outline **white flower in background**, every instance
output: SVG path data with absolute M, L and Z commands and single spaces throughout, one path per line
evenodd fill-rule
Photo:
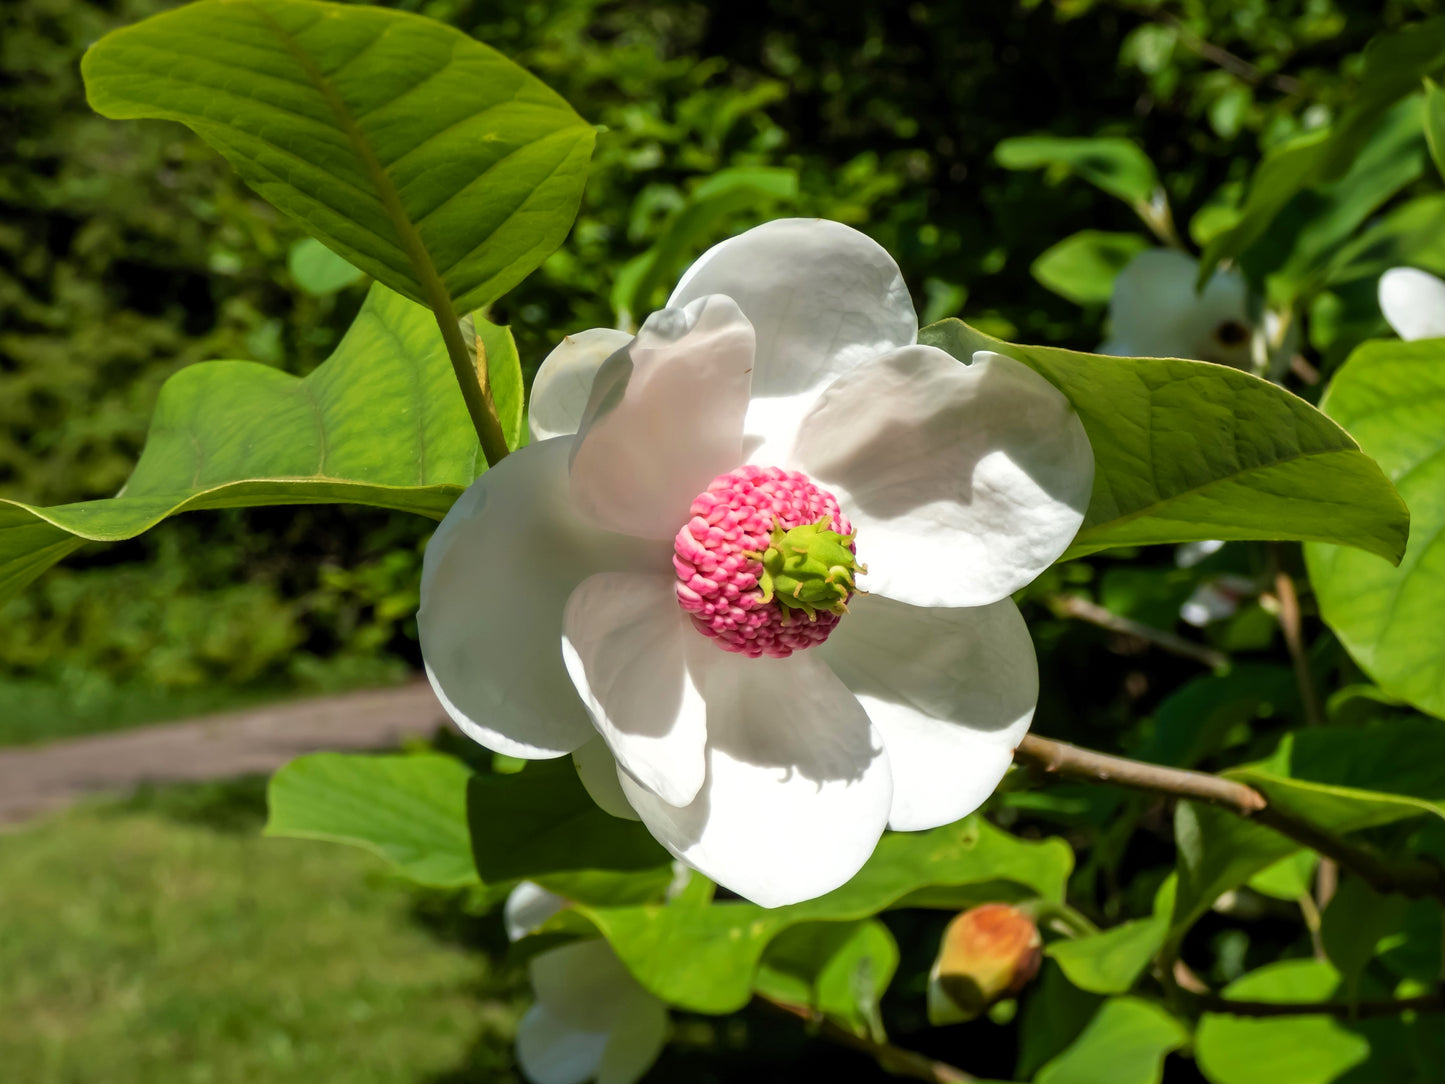
M 1402 339 L 1407 341 L 1445 337 L 1445 281 L 1427 272 L 1410 267 L 1388 269 L 1381 277 L 1378 288 L 1379 306 L 1388 323 Z
M 1252 328 L 1248 316 L 1246 283 L 1236 271 L 1216 271 L 1201 293 L 1194 289 L 1199 270 L 1197 261 L 1184 252 L 1159 248 L 1142 251 L 1120 272 L 1115 282 L 1109 308 L 1110 338 L 1098 349 L 1101 353 L 1126 357 L 1174 357 L 1215 362 L 1243 369 L 1250 369 Z
M 585 785 L 604 809 L 639 818 L 674 856 L 739 894 L 769 907 L 812 898 L 845 883 L 867 860 L 886 825 L 909 831 L 950 823 L 980 806 L 1005 773 L 1037 703 L 1037 669 L 1027 629 L 1009 596 L 1054 562 L 1076 534 L 1091 491 L 1094 461 L 1082 426 L 1065 397 L 1027 366 L 985 351 L 966 366 L 937 348 L 916 345 L 917 320 L 897 265 L 865 235 L 829 220 L 776 220 L 708 250 L 635 337 L 598 329 L 569 338 L 542 364 L 529 412 L 535 441 L 486 473 L 454 505 L 426 551 L 418 626 L 428 673 L 451 717 L 477 742 L 508 755 L 540 759 L 572 753 Z
M 664 1003 L 648 992 L 629 974 L 604 939 L 576 941 L 538 954 L 527 965 L 536 1000 L 519 1021 L 516 1043 L 517 1061 L 525 1077 L 534 1084 L 578 1084 L 593 1079 L 599 1084 L 633 1084 L 651 1068 L 664 1046 L 669 1018 Z M 514 941 L 531 932 L 566 905 L 565 899 L 525 880 L 513 890 L 503 908 L 508 937 Z

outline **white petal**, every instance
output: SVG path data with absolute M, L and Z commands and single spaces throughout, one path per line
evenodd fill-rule
M 567 669 L 598 730 L 624 772 L 671 805 L 687 805 L 697 794 L 705 777 L 706 706 L 689 673 L 685 653 L 688 639 L 701 648 L 712 648 L 694 629 L 676 599 L 673 576 L 663 574 L 599 573 L 575 588 L 565 609 L 563 651 Z
M 566 905 L 566 899 L 530 881 L 521 881 L 508 895 L 503 911 L 504 923 L 509 940 L 516 941 L 530 933 L 563 909 Z
M 1242 276 L 1236 271 L 1217 271 L 1199 294 L 1195 290 L 1199 264 L 1191 257 L 1176 250 L 1159 248 L 1139 252 L 1116 278 L 1109 310 L 1111 339 L 1099 352 L 1123 356 L 1176 357 L 1205 360 L 1247 369 L 1250 364 L 1250 327 L 1247 303 L 1247 286 Z
M 610 1030 L 621 1016 L 638 1001 L 653 997 L 629 973 L 605 940 L 589 939 L 574 942 L 540 953 L 529 961 L 529 975 L 538 1002 L 558 1020 L 570 1027 L 584 1031 Z
M 862 233 L 840 223 L 819 219 L 783 219 L 764 224 L 710 248 L 684 275 L 668 303 L 677 306 L 710 294 L 725 294 L 737 302 L 757 332 L 757 357 L 752 390 L 754 401 L 747 418 L 750 462 L 780 462 L 791 446 L 795 426 L 813 398 L 836 377 L 876 355 L 916 341 L 917 319 L 905 282 L 894 260 L 882 247 Z M 774 399 L 794 400 L 770 410 Z
M 649 996 L 632 1002 L 625 1013 L 620 1015 L 610 1033 L 597 1075 L 597 1084 L 635 1084 L 654 1064 L 665 1043 L 669 1021 L 665 1004 Z
M 1414 268 L 1402 267 L 1388 270 L 1381 277 L 1378 288 L 1380 307 L 1387 321 L 1401 338 L 1408 341 L 1431 338 L 1445 337 L 1445 282 L 1433 275 Z
M 870 856 L 886 823 L 893 793 L 886 751 L 857 700 L 811 650 L 783 659 L 745 657 L 713 648 L 710 656 L 689 654 L 694 677 L 707 703 L 707 780 L 694 802 L 684 808 L 672 807 L 624 775 L 622 786 L 647 827 L 675 856 L 722 885 L 762 906 L 778 906 L 817 897 L 848 881 Z
M 424 559 L 418 627 L 426 671 L 441 702 L 458 726 L 473 739 L 495 751 L 526 758 L 556 757 L 571 751 L 595 735 L 586 712 L 566 675 L 561 652 L 562 617 L 566 599 L 579 581 L 602 569 L 670 568 L 670 547 L 598 530 L 570 508 L 566 465 L 574 438 L 560 438 L 521 448 L 486 473 L 458 499 L 431 540 Z
M 572 752 L 573 762 L 581 782 L 591 798 L 604 811 L 616 817 L 635 821 L 640 819 L 628 802 L 619 782 L 617 762 L 603 739 L 599 735 Z
M 609 1037 L 607 1031 L 585 1032 L 568 1027 L 539 1004 L 528 1009 L 519 1022 L 516 1038 L 516 1057 L 523 1075 L 533 1084 L 582 1084 L 596 1076 L 601 1064 Z
M 608 357 L 628 344 L 632 338 L 627 332 L 598 327 L 569 335 L 550 353 L 539 368 L 533 382 L 529 407 L 529 428 L 532 442 L 576 433 L 581 422 L 597 372 Z
M 690 502 L 717 476 L 742 463 L 742 437 L 754 358 L 754 330 L 733 301 L 724 297 L 701 298 L 682 308 L 668 308 L 652 314 L 629 346 L 608 358 L 599 371 L 579 430 L 571 468 L 572 494 L 579 509 L 601 527 L 642 537 L 670 540 L 686 519 Z
M 915 345 L 883 356 L 840 378 L 825 391 L 803 423 L 792 462 L 834 493 L 857 530 L 857 555 L 870 571 L 860 582 L 865 589 L 918 606 L 970 607 L 993 603 L 1026 585 L 1063 553 L 1078 530 L 1089 501 L 1094 470 L 1093 454 L 1081 423 L 1065 396 L 1027 366 L 998 354 L 980 351 L 967 366 L 935 348 Z
M 1029 633 L 1015 604 L 1008 598 L 984 607 L 957 609 L 923 609 L 871 594 L 857 598 L 830 638 L 816 649 L 859 699 L 886 745 L 893 776 L 893 800 L 889 824 L 894 830 L 920 830 L 948 824 L 974 811 L 994 791 L 1012 761 L 1014 748 L 1027 732 L 1038 696 L 1037 662 Z

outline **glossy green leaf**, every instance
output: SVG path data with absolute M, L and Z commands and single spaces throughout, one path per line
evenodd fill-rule
M 1338 424 L 1278 386 L 1232 368 L 1197 361 L 1105 357 L 1053 348 L 1009 345 L 950 318 L 920 330 L 919 340 L 968 361 L 976 350 L 995 350 L 1031 366 L 1071 400 L 1089 436 L 1096 462 L 1094 489 L 1084 523 L 1066 557 L 1076 557 L 1112 547 L 1213 539 L 1307 539 L 1352 545 L 1395 560 L 1403 553 L 1408 521 L 1405 507 L 1382 472 Z
M 1445 761 L 1445 729 L 1428 719 L 1391 722 L 1368 728 L 1318 727 L 1287 735 L 1278 753 L 1267 763 L 1232 770 L 1224 774 L 1259 789 L 1272 805 L 1288 810 L 1332 832 L 1347 833 L 1423 815 L 1445 816 L 1445 775 L 1438 766 Z M 1298 849 L 1296 842 L 1252 821 L 1212 807 L 1182 801 L 1175 812 L 1179 884 L 1170 938 L 1178 938 L 1217 898 Z
M 754 989 L 772 999 L 808 1007 L 824 1014 L 859 1034 L 867 1034 L 878 1021 L 878 1002 L 891 981 L 899 961 L 898 946 L 886 926 L 875 918 L 852 923 L 817 922 L 800 924 L 784 931 L 765 948 L 754 981 Z
M 1034 1084 L 1136 1084 L 1157 1084 L 1162 1078 L 1164 1057 L 1183 1046 L 1189 1037 L 1184 1025 L 1159 1006 L 1137 998 L 1119 997 L 1106 1001 L 1072 1045 L 1045 1065 L 1034 1078 Z
M 1445 19 L 1434 18 L 1374 38 L 1365 51 L 1365 72 L 1360 87 L 1336 124 L 1329 130 L 1312 133 L 1275 151 L 1256 168 L 1238 223 L 1211 240 L 1200 261 L 1200 282 L 1206 281 L 1221 260 L 1239 256 L 1258 240 L 1295 195 L 1315 185 L 1337 180 L 1345 174 L 1375 130 L 1383 113 L 1419 87 L 1421 79 L 1445 64 Z
M 251 187 L 345 259 L 408 298 L 433 306 L 448 296 L 457 313 L 487 305 L 521 280 L 565 239 L 579 204 L 595 133 L 558 95 L 503 55 L 441 22 L 384 8 L 294 0 L 200 0 L 107 35 L 87 52 L 81 64 L 90 102 L 98 112 L 115 119 L 152 118 L 181 121 L 219 151 Z
M 1118 137 L 1072 138 L 1049 136 L 1026 136 L 1005 139 L 995 147 L 995 160 L 1008 169 L 1030 169 L 1052 167 L 1073 173 L 1108 193 L 1134 205 L 1147 205 L 1159 187 L 1159 179 L 1153 164 L 1138 145 L 1127 139 Z
M 856 922 L 900 903 L 925 886 L 986 886 L 992 898 L 1006 898 L 1007 889 L 1061 901 L 1073 853 L 1063 840 L 1050 839 L 1035 843 L 1019 840 L 977 818 L 927 832 L 886 835 L 867 864 L 849 883 L 819 899 L 769 910 L 746 902 L 718 902 L 710 906 L 578 907 L 577 912 L 605 936 L 636 979 L 666 1001 L 691 1010 L 712 1013 L 733 1012 L 747 1002 L 757 964 L 768 945 L 784 931 L 802 922 Z
M 1105 304 L 1110 300 L 1115 278 L 1135 255 L 1152 245 L 1140 234 L 1084 230 L 1060 241 L 1040 255 L 1031 266 L 1031 274 L 1041 285 L 1078 304 Z
M 1256 1019 L 1224 1014 L 1207 1014 L 1200 1020 L 1195 1039 L 1195 1055 L 1200 1068 L 1211 1084 L 1328 1084 L 1369 1056 L 1369 1042 L 1328 1016 L 1293 1016 Z M 1224 996 L 1243 1000 L 1311 1002 L 1329 1000 L 1339 986 L 1339 974 L 1325 961 L 1293 960 L 1268 965 L 1235 981 L 1223 991 Z
M 1306 548 L 1307 563 L 1322 615 L 1364 670 L 1386 691 L 1438 716 L 1445 717 L 1445 512 L 1445 341 L 1429 340 L 1417 342 L 1369 342 L 1357 349 L 1334 379 L 1321 406 L 1352 431 L 1395 484 L 1411 512 L 1411 540 L 1398 567 L 1333 547 L 1314 545 Z
M 1318 856 L 1308 850 L 1299 850 L 1267 867 L 1248 879 L 1247 884 L 1252 890 L 1276 899 L 1294 901 L 1309 893 L 1318 863 Z
M 276 772 L 269 783 L 266 835 L 325 840 L 360 846 L 392 862 L 407 878 L 425 885 L 452 887 L 477 883 L 466 824 L 466 795 L 470 769 L 452 757 L 434 754 L 387 756 L 329 753 L 302 755 Z
M 1021 1079 L 1030 1079 L 1045 1064 L 1066 1050 L 1078 1037 L 1105 1001 L 1103 997 L 1085 992 L 1068 981 L 1056 963 L 1046 958 L 1038 978 L 1023 995 L 1018 1057 L 1015 1075 Z
M 557 892 L 557 882 L 549 881 L 549 875 L 574 875 L 579 871 L 621 872 L 666 871 L 670 880 L 671 859 L 640 822 L 618 818 L 602 811 L 585 791 L 569 758 L 531 763 L 521 772 L 509 775 L 474 775 L 467 786 L 465 818 L 469 825 L 472 852 L 478 874 L 488 883 L 530 878 Z
M 134 537 L 171 515 L 190 510 L 279 504 L 354 503 L 411 512 L 439 519 L 485 466 L 432 313 L 375 285 L 360 313 L 330 358 L 303 379 L 252 361 L 215 361 L 187 367 L 168 380 L 160 392 L 144 452 L 118 497 L 43 508 L 0 499 L 0 597 L 14 592 L 85 541 L 114 541 Z
M 307 237 L 294 243 L 288 253 L 288 270 L 294 282 L 303 291 L 314 296 L 326 296 L 362 280 L 364 273 L 314 239 Z
M 1103 994 L 1119 994 L 1129 991 L 1162 945 L 1168 932 L 1176 894 L 1176 880 L 1170 876 L 1156 895 L 1152 914 L 1147 918 L 1130 921 L 1089 936 L 1052 942 L 1046 949 L 1046 954 L 1055 960 L 1071 983 L 1083 990 Z

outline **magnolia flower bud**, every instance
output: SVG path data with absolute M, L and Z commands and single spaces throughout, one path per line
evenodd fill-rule
M 1032 919 L 1024 912 L 1008 904 L 990 903 L 965 911 L 952 920 L 944 932 L 938 956 L 931 971 L 928 992 L 929 1020 L 936 1025 L 972 1020 L 996 1002 L 1017 995 L 1038 972 L 1042 958 L 1040 933 Z

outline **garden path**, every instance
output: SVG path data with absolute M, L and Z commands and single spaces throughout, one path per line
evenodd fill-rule
M 289 702 L 176 723 L 147 726 L 123 732 L 0 750 L 0 826 L 13 825 L 38 814 L 58 809 L 96 792 L 128 789 L 144 783 L 194 782 L 271 771 L 300 754 L 321 750 L 392 748 L 408 736 L 431 734 L 447 717 L 425 681 L 402 686 Z

